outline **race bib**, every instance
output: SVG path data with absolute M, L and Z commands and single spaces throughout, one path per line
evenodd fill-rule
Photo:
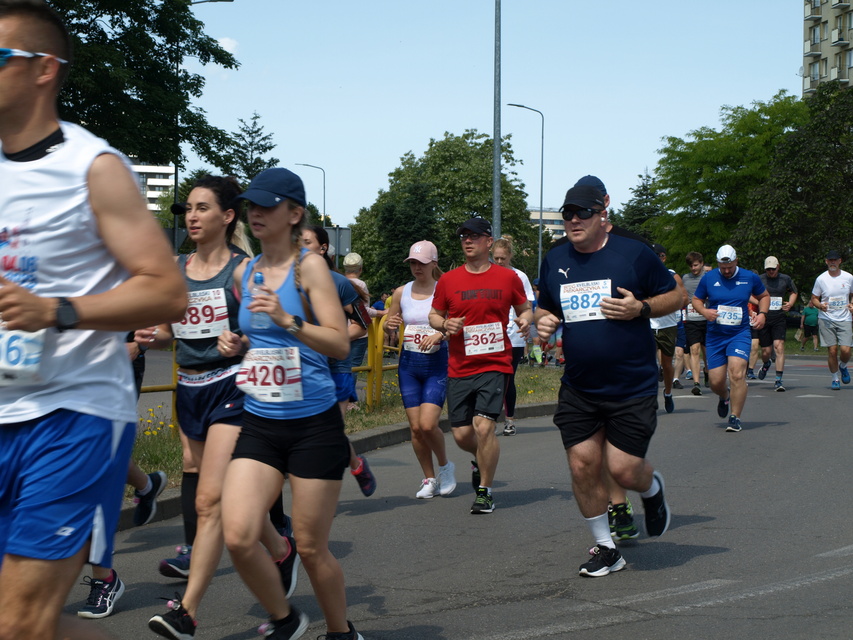
M 716 320 L 717 324 L 729 326 L 737 326 L 742 324 L 743 316 L 743 309 L 740 307 L 721 305 L 719 305 L 717 309 L 717 316 Z
M 828 309 L 831 311 L 835 311 L 844 309 L 847 305 L 847 296 L 830 296 L 828 302 Z
M 249 396 L 261 402 L 280 403 L 303 400 L 300 353 L 298 347 L 287 348 L 263 348 L 251 349 L 246 353 L 236 377 L 236 385 Z
M 403 350 L 430 354 L 438 352 L 441 344 L 437 344 L 426 350 L 421 350 L 420 345 L 430 336 L 438 332 L 428 325 L 406 325 L 403 338 Z
M 698 321 L 705 320 L 704 316 L 696 311 L 691 302 L 687 306 L 687 319 L 693 321 Z
M 565 284 L 561 286 L 560 297 L 565 323 L 594 320 L 602 320 L 606 318 L 601 311 L 600 304 L 602 298 L 611 297 L 611 279 L 598 280 Z
M 187 311 L 181 322 L 172 324 L 174 338 L 187 339 L 194 339 L 220 336 L 223 331 L 229 328 L 227 303 L 224 288 L 196 291 L 190 291 Z
M 782 308 L 782 297 L 778 297 L 770 296 L 770 304 L 769 311 L 780 311 Z
M 39 372 L 44 346 L 44 336 L 47 329 L 43 329 L 34 333 L 22 331 L 12 331 L 0 330 L 0 386 L 6 386 L 32 384 L 41 382 Z
M 467 356 L 499 352 L 504 352 L 504 343 L 503 324 L 498 322 L 475 325 L 465 326 L 463 330 L 465 353 Z

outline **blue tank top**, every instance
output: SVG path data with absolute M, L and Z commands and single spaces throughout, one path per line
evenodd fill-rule
M 248 336 L 251 348 L 269 348 L 298 347 L 302 372 L 302 400 L 279 403 L 261 402 L 247 395 L 245 401 L 245 410 L 253 414 L 272 419 L 296 419 L 319 414 L 327 410 L 337 402 L 334 382 L 331 377 L 327 357 L 309 348 L 295 336 L 276 324 L 267 329 L 252 329 L 251 324 L 251 312 L 247 309 L 251 296 L 249 280 L 255 265 L 261 255 L 257 255 L 247 266 L 242 280 L 242 298 L 239 311 L 239 325 L 243 333 Z M 302 301 L 296 288 L 292 268 L 281 286 L 276 292 L 283 310 L 293 315 L 304 316 Z M 300 259 L 309 252 L 303 248 Z

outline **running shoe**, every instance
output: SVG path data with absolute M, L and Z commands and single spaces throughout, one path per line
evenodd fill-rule
M 278 567 L 286 597 L 290 598 L 296 587 L 298 575 L 298 569 L 300 562 L 300 558 L 297 552 L 295 541 L 292 537 L 284 536 L 288 543 L 288 554 L 282 559 L 275 563 Z
M 685 378 L 688 380 L 692 380 L 693 378 L 692 370 L 687 370 L 685 374 Z
M 764 380 L 772 362 L 768 361 L 764 362 L 758 372 L 758 380 Z
M 683 385 L 680 381 L 680 380 L 676 378 L 676 379 L 673 380 L 673 388 L 676 389 L 683 389 Z
M 85 576 L 81 584 L 88 585 L 90 590 L 86 603 L 82 609 L 78 610 L 77 615 L 82 618 L 99 619 L 109 616 L 113 611 L 115 604 L 125 591 L 125 586 L 113 569 L 111 582 L 95 579 Z
M 364 640 L 363 636 L 357 632 L 350 621 L 348 621 L 349 630 L 344 633 L 328 633 L 318 637 L 317 640 Z
M 474 502 L 471 508 L 471 514 L 483 514 L 492 513 L 495 508 L 494 500 L 486 488 L 479 488 Z
M 147 475 L 151 481 L 152 487 L 147 494 L 142 495 L 137 491 L 135 491 L 133 500 L 136 505 L 133 516 L 133 526 L 141 526 L 147 524 L 152 521 L 157 511 L 157 499 L 167 486 L 167 475 L 162 471 L 158 471 Z
M 776 380 L 774 384 L 775 391 L 778 392 L 785 392 L 786 390 L 781 380 Z
M 612 572 L 622 570 L 627 564 L 618 549 L 599 546 L 595 546 L 590 551 L 593 557 L 579 567 L 579 575 L 587 577 L 602 577 L 607 575 Z
M 646 533 L 651 537 L 657 537 L 666 532 L 670 524 L 671 517 L 671 513 L 664 495 L 665 485 L 663 477 L 658 471 L 654 471 L 652 476 L 658 480 L 660 490 L 653 496 L 642 499 L 644 508 Z
M 671 413 L 675 410 L 674 400 L 671 394 L 669 395 L 664 394 L 664 405 L 666 413 Z
M 740 432 L 742 429 L 741 421 L 734 415 L 730 415 L 728 421 L 726 429 L 727 432 Z
M 839 381 L 837 380 L 833 380 L 831 384 L 831 389 L 834 390 L 840 390 L 841 386 Z
M 173 578 L 187 578 L 190 571 L 191 555 L 192 547 L 187 545 L 182 545 L 175 548 L 178 554 L 175 558 L 162 560 L 159 566 L 159 571 L 161 575 Z
M 516 428 L 515 424 L 513 420 L 507 419 L 504 424 L 503 433 L 504 436 L 512 436 L 516 434 Z
M 617 540 L 628 540 L 638 538 L 639 532 L 633 518 L 633 510 L 629 500 L 625 503 L 612 505 L 612 519 L 611 535 Z
M 364 496 L 369 497 L 375 492 L 377 485 L 375 477 L 372 473 L 366 459 L 362 456 L 358 456 L 360 464 L 357 470 L 351 470 L 352 475 L 354 476 Z
M 455 477 L 455 464 L 451 461 L 450 461 L 444 466 L 439 466 L 439 475 L 438 479 L 440 495 L 445 496 L 452 494 L 457 485 Z
M 193 619 L 182 605 L 178 594 L 176 593 L 176 598 L 167 602 L 168 611 L 162 615 L 156 615 L 151 618 L 148 623 L 149 628 L 156 633 L 164 637 L 174 640 L 192 640 L 198 623 Z
M 481 475 L 476 461 L 471 461 L 471 473 L 472 471 L 471 480 L 472 486 L 475 492 L 479 489 L 481 480 Z
M 691 392 L 694 396 L 701 396 L 702 394 L 701 388 L 699 383 L 694 383 Z
M 432 499 L 440 490 L 435 478 L 426 478 L 422 480 L 421 488 L 416 494 L 416 499 Z
M 276 621 L 271 620 L 258 628 L 258 632 L 261 636 L 275 640 L 295 640 L 303 635 L 309 625 L 309 620 L 308 616 L 291 605 L 291 612 L 289 616 L 283 619 Z
M 753 370 L 752 369 L 748 369 L 746 377 L 749 380 L 755 380 L 756 376 Z
M 725 401 L 721 398 L 719 399 L 717 407 L 718 416 L 721 418 L 725 418 L 728 414 L 729 401 L 729 397 L 726 397 Z
M 841 380 L 843 384 L 849 384 L 851 381 L 851 376 L 847 367 L 839 367 L 840 374 L 841 376 Z

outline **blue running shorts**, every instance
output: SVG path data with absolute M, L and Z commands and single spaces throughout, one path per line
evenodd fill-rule
M 726 365 L 729 357 L 739 357 L 748 361 L 751 348 L 751 328 L 747 326 L 737 334 L 726 336 L 715 335 L 708 331 L 705 346 L 708 366 L 709 370 Z
M 59 410 L 27 422 L 0 425 L 0 564 L 5 553 L 42 560 L 58 560 L 72 557 L 91 540 L 89 562 L 109 566 L 136 429 L 136 424 L 120 422 L 67 410 Z
M 220 423 L 240 427 L 245 395 L 235 384 L 236 374 L 239 370 L 241 364 L 236 364 L 230 367 L 217 369 L 198 374 L 191 375 L 178 371 L 176 411 L 180 429 L 190 439 L 204 442 L 209 426 Z
M 446 394 L 448 358 L 448 349 L 443 341 L 440 350 L 433 354 L 420 353 L 406 350 L 401 351 L 398 370 L 398 380 L 403 404 L 405 409 L 417 407 L 424 403 L 434 404 L 440 407 L 444 405 Z

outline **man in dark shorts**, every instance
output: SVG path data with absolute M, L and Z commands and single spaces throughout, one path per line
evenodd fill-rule
M 775 350 L 776 356 L 775 368 L 776 372 L 774 387 L 776 392 L 784 392 L 785 388 L 782 382 L 785 358 L 786 318 L 787 313 L 795 304 L 798 298 L 797 289 L 791 277 L 779 272 L 779 260 L 773 256 L 768 256 L 765 261 L 765 273 L 759 276 L 770 296 L 770 305 L 764 326 L 758 333 L 759 342 L 763 364 L 758 373 L 758 378 L 763 381 L 771 364 L 772 350 Z M 790 293 L 787 302 L 783 298 Z
M 517 315 L 516 322 L 521 333 L 526 336 L 532 319 L 531 303 L 527 299 L 521 281 L 513 270 L 491 263 L 488 257 L 493 243 L 491 224 L 483 218 L 471 218 L 457 229 L 465 256 L 465 264 L 444 274 L 437 283 L 429 316 L 430 326 L 449 335 L 449 350 L 447 396 L 448 414 L 456 443 L 462 449 L 474 455 L 472 481 L 476 494 L 471 514 L 491 513 L 495 507 L 491 489 L 501 450 L 495 435 L 495 424 L 502 410 L 508 376 L 512 374 L 512 346 L 506 333 L 506 320 L 512 307 Z
M 655 356 L 655 344 L 648 318 L 660 317 L 681 308 L 682 295 L 668 270 L 650 248 L 636 241 L 608 234 L 604 197 L 598 189 L 583 184 L 568 190 L 562 210 L 568 243 L 550 250 L 541 266 L 539 307 L 536 312 L 537 330 L 545 339 L 561 329 L 567 360 L 554 419 L 566 449 L 575 499 L 596 541 L 591 559 L 580 566 L 579 575 L 597 577 L 624 568 L 626 563 L 612 540 L 608 518 L 608 490 L 603 478 L 606 470 L 622 488 L 639 492 L 643 500 L 647 534 L 660 537 L 669 527 L 670 513 L 664 497 L 664 479 L 644 458 L 656 426 L 658 371 Z

